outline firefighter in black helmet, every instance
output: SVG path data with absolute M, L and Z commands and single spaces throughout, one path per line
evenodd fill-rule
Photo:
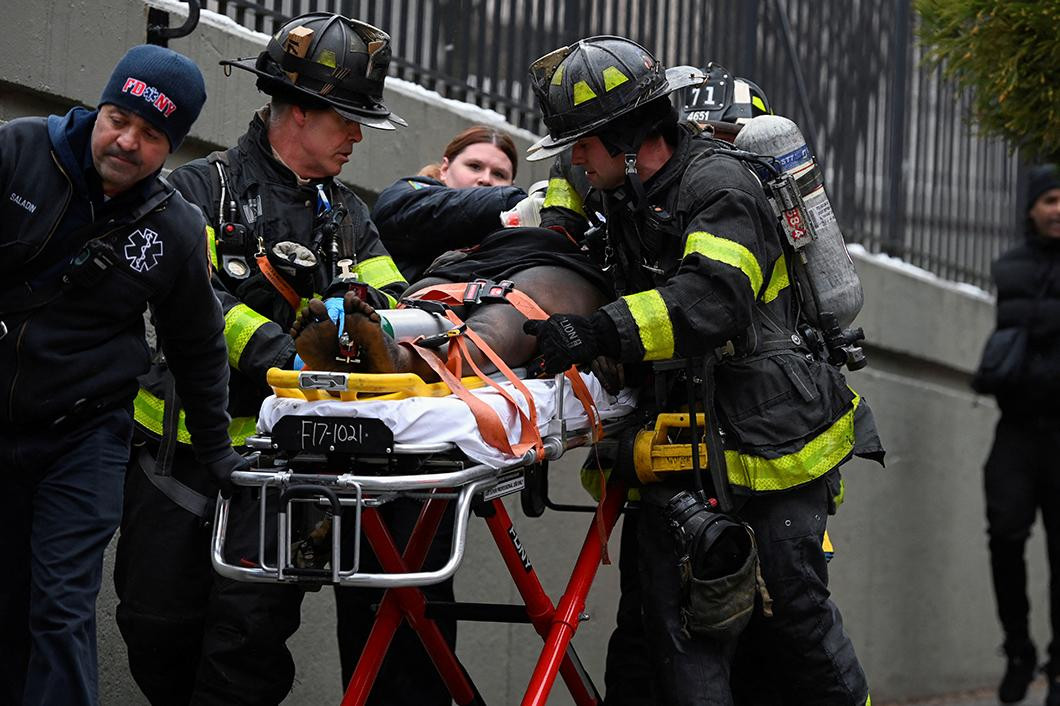
M 677 101 L 682 119 L 704 124 L 720 122 L 742 125 L 756 116 L 773 114 L 767 98 L 760 86 L 748 79 L 734 76 L 724 67 L 712 62 L 703 71 L 705 77 L 703 81 L 684 88 L 678 93 Z
M 254 432 L 257 412 L 269 389 L 265 376 L 271 366 L 291 368 L 296 349 L 288 331 L 305 299 L 327 291 L 339 259 L 350 259 L 374 306 L 389 308 L 407 285 L 380 240 L 365 204 L 335 176 L 353 158 L 364 128 L 391 131 L 406 124 L 383 103 L 383 87 L 390 56 L 390 36 L 371 25 L 331 13 L 309 13 L 286 22 L 257 57 L 221 63 L 255 74 L 258 88 L 269 97 L 268 105 L 257 111 L 235 147 L 183 165 L 169 176 L 171 183 L 207 216 L 214 289 L 223 309 L 230 375 L 229 392 L 232 437 L 237 448 Z M 287 696 L 293 682 L 294 664 L 284 642 L 298 627 L 302 589 L 289 585 L 243 584 L 218 577 L 211 567 L 208 546 L 212 496 L 188 450 L 180 409 L 168 393 L 170 376 L 160 359 L 143 379 L 134 409 L 140 450 L 126 476 L 126 501 L 116 564 L 117 620 L 127 645 L 132 675 L 153 704 L 277 704 Z M 232 501 L 231 560 L 257 558 L 257 508 L 249 493 L 236 493 Z M 418 683 L 382 677 L 377 685 L 396 685 L 396 691 L 415 690 L 405 703 L 448 703 L 448 693 L 420 698 L 434 671 L 414 636 L 416 654 L 404 654 L 425 677 Z M 260 239 L 275 275 L 287 281 L 286 293 L 262 272 L 256 256 Z M 372 694 L 377 703 L 403 703 L 394 693 Z M 368 611 L 364 607 L 339 600 L 341 614 Z M 416 517 L 418 506 L 401 510 Z
M 883 456 L 868 407 L 825 360 L 803 340 L 790 260 L 762 186 L 747 162 L 721 142 L 694 136 L 692 127 L 680 120 L 667 95 L 680 88 L 703 84 L 703 73 L 689 68 L 667 70 L 643 47 L 619 37 L 593 37 L 553 52 L 534 63 L 529 74 L 550 134 L 531 148 L 530 161 L 571 149 L 571 163 L 583 167 L 592 186 L 601 191 L 607 232 L 604 263 L 620 296 L 588 317 L 560 314 L 525 326 L 537 339 L 549 373 L 604 358 L 623 364 L 626 383 L 641 381 L 641 403 L 653 413 L 704 408 L 718 423 L 704 435 L 722 462 L 710 464 L 722 474 L 702 479 L 707 496 L 734 495 L 730 514 L 754 529 L 765 589 L 746 630 L 764 656 L 756 677 L 777 684 L 790 702 L 861 706 L 869 700 L 867 682 L 829 593 L 821 538 L 840 483 L 838 467 L 853 455 Z M 727 705 L 743 701 L 738 688 L 730 688 L 730 666 L 741 624 L 726 601 L 715 603 L 701 591 L 695 555 L 678 565 L 687 548 L 672 527 L 674 500 L 698 485 L 688 472 L 642 487 L 638 545 L 645 630 L 657 677 L 656 704 Z M 690 399 L 687 391 L 701 375 L 686 373 L 688 365 L 712 371 L 711 395 Z M 620 440 L 612 474 L 631 483 L 637 476 Z M 608 694 L 608 704 L 628 703 L 624 694 Z
M 286 23 L 270 40 L 265 50 L 255 59 L 241 59 L 220 62 L 224 66 L 232 66 L 252 72 L 258 76 L 257 87 L 266 94 L 309 107 L 330 107 L 343 117 L 369 127 L 386 130 L 408 126 L 404 120 L 391 112 L 382 102 L 384 82 L 391 55 L 389 34 L 371 25 L 328 12 L 317 12 L 300 16 Z

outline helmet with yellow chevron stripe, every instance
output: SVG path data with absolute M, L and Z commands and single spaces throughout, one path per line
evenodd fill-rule
M 221 61 L 220 65 L 242 69 L 258 75 L 257 86 L 264 93 L 304 107 L 332 108 L 345 118 L 373 128 L 391 130 L 408 124 L 383 104 L 383 89 L 391 56 L 390 37 L 386 32 L 369 24 L 330 12 L 312 12 L 291 19 L 280 28 L 257 57 Z
M 600 129 L 617 118 L 676 90 L 702 82 L 702 71 L 689 67 L 666 69 L 647 49 L 628 39 L 612 36 L 595 36 L 556 50 L 533 62 L 529 70 L 531 85 L 539 104 L 549 134 L 530 148 L 529 161 L 544 159 L 567 149 L 577 140 Z

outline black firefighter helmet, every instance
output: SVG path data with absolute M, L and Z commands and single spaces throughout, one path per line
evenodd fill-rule
M 682 119 L 700 123 L 715 121 L 742 124 L 759 115 L 772 114 L 768 100 L 760 87 L 746 78 L 735 77 L 725 68 L 712 62 L 705 69 L 706 79 L 700 84 L 684 87 L 677 96 Z
M 544 159 L 561 152 L 582 137 L 590 134 L 623 115 L 683 87 L 703 82 L 702 71 L 688 67 L 666 69 L 648 50 L 628 39 L 614 36 L 597 36 L 579 40 L 576 44 L 558 49 L 533 62 L 529 70 L 531 86 L 539 103 L 549 134 L 529 149 L 528 161 Z
M 223 61 L 220 65 L 233 66 L 258 75 L 257 86 L 263 93 L 306 107 L 332 107 L 345 118 L 373 128 L 391 130 L 408 124 L 388 109 L 382 101 L 383 86 L 391 56 L 389 35 L 374 26 L 333 13 L 315 12 L 295 17 L 283 25 L 270 40 L 266 48 L 258 57 Z

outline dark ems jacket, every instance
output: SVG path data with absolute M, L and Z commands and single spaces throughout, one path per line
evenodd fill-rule
M 0 127 L 0 181 L 4 196 L 0 206 L 0 315 L 9 330 L 0 343 L 0 423 L 46 424 L 72 413 L 131 403 L 137 390 L 136 377 L 149 369 L 150 354 L 144 339 L 144 310 L 149 304 L 157 325 L 158 339 L 177 378 L 177 389 L 185 404 L 197 455 L 206 464 L 230 454 L 225 405 L 228 374 L 221 313 L 209 282 L 209 268 L 203 244 L 205 225 L 201 213 L 155 175 L 106 203 L 92 197 L 86 178 L 89 139 L 96 114 L 78 107 L 63 117 L 18 119 Z
M 721 363 L 716 370 L 716 402 L 725 437 L 729 479 L 735 485 L 755 492 L 781 490 L 808 482 L 835 468 L 855 451 L 855 417 L 860 400 L 836 369 L 817 358 L 796 333 L 797 307 L 789 265 L 773 212 L 755 175 L 718 142 L 692 136 L 682 129 L 672 158 L 644 184 L 650 207 L 636 210 L 621 189 L 605 194 L 604 205 L 618 298 L 604 307 L 619 332 L 623 362 L 654 361 L 702 355 L 733 341 L 737 354 Z M 877 441 L 865 407 L 868 436 Z M 658 402 L 662 406 L 679 404 L 682 400 Z
M 521 188 L 513 186 L 496 186 L 453 189 L 430 177 L 417 176 L 399 179 L 381 193 L 372 211 L 372 218 L 379 228 L 384 243 L 407 280 L 411 282 L 418 280 L 435 258 L 447 251 L 477 245 L 485 236 L 501 228 L 500 213 L 513 207 L 527 195 Z
M 259 236 L 267 249 L 282 241 L 311 245 L 321 204 L 317 183 L 332 207 L 345 206 L 349 213 L 339 226 L 339 257 L 353 259 L 360 281 L 372 286 L 370 301 L 376 307 L 391 307 L 407 285 L 382 244 L 365 204 L 348 188 L 333 178 L 304 182 L 275 158 L 267 138 L 265 111 L 255 116 L 235 148 L 191 162 L 172 172 L 170 180 L 186 198 L 207 214 L 208 249 L 214 272 L 213 283 L 224 313 L 224 335 L 231 372 L 230 391 L 231 437 L 238 446 L 253 432 L 261 402 L 271 391 L 265 380 L 270 367 L 290 368 L 295 354 L 294 341 L 287 333 L 297 313 L 258 270 L 254 257 Z M 154 436 L 162 435 L 165 392 L 169 377 L 162 363 L 141 380 L 142 388 L 136 400 L 136 422 Z M 242 252 L 252 272 L 246 279 L 234 279 L 220 267 L 228 236 L 222 226 L 229 222 L 247 229 Z M 320 257 L 318 267 L 304 281 L 292 282 L 302 299 L 323 294 L 331 280 L 325 257 Z M 225 174 L 225 203 L 221 205 L 221 183 L 217 164 L 219 157 Z M 189 440 L 181 414 L 177 440 L 185 443 Z

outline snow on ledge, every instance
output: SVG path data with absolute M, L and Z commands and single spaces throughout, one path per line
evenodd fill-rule
M 847 245 L 848 252 L 858 259 L 867 260 L 880 267 L 901 273 L 926 283 L 989 303 L 994 303 L 995 299 L 993 295 L 977 286 L 966 283 L 950 281 L 939 277 L 935 274 L 898 258 L 882 253 L 870 253 L 860 244 L 855 243 Z
M 411 82 L 388 76 L 385 82 L 386 87 L 398 93 L 442 108 L 473 122 L 500 128 L 506 133 L 533 143 L 539 139 L 539 135 L 510 124 L 501 113 L 464 102 L 443 97 L 438 93 Z M 251 41 L 264 46 L 271 39 L 269 35 L 251 30 L 239 24 L 227 16 L 205 9 L 201 9 L 199 23 Z M 177 0 L 143 0 L 144 4 L 184 18 L 188 16 L 188 4 Z

